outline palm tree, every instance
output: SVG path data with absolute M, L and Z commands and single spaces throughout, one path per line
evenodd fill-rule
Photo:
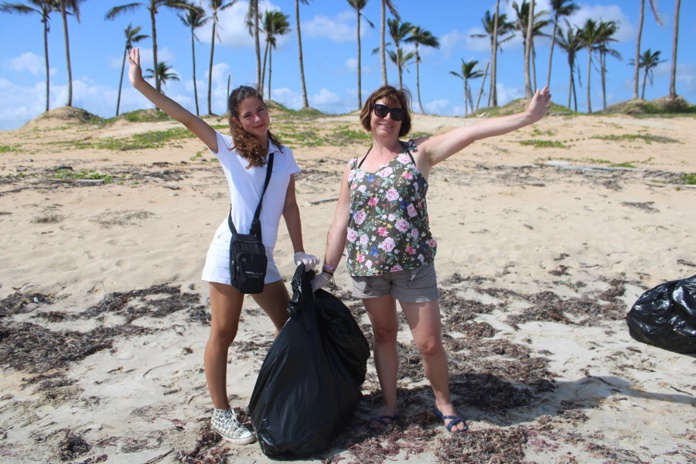
M 63 23 L 66 54 L 66 62 L 68 82 L 68 94 L 66 106 L 72 106 L 73 87 L 72 82 L 72 77 L 70 53 L 69 41 L 69 37 L 67 17 L 68 14 L 73 14 L 79 23 L 80 19 L 80 14 L 79 5 L 85 0 L 55 0 L 61 13 Z
M 461 59 L 462 64 L 461 67 L 461 74 L 454 71 L 450 71 L 451 74 L 463 80 L 464 90 L 464 117 L 467 117 L 467 102 L 472 111 L 474 110 L 473 105 L 473 101 L 469 84 L 469 80 L 479 78 L 483 76 L 483 72 L 479 70 L 474 69 L 478 63 L 478 61 L 474 60 L 467 62 Z
M 419 26 L 414 26 L 409 37 L 404 40 L 407 42 L 416 44 L 415 45 L 416 75 L 416 84 L 418 101 L 421 113 L 425 114 L 421 101 L 420 90 L 420 83 L 419 64 L 421 60 L 419 52 L 419 45 L 435 48 L 439 48 L 440 44 L 437 37 L 433 36 L 431 32 Z
M 676 88 L 676 80 L 677 58 L 678 41 L 679 23 L 680 8 L 681 2 L 680 0 L 675 0 L 674 24 L 673 29 L 672 58 L 671 65 L 670 78 L 669 95 L 670 99 L 677 99 Z
M 216 39 L 219 39 L 216 29 L 219 23 L 219 19 L 218 14 L 222 11 L 233 6 L 238 0 L 231 0 L 227 1 L 223 0 L 208 0 L 208 5 L 212 12 L 211 15 L 212 22 L 211 43 L 210 59 L 208 73 L 208 85 L 207 96 L 208 114 L 213 116 L 212 107 L 212 81 L 215 43 Z
M 347 0 L 350 5 L 356 10 L 357 18 L 357 85 L 358 105 L 358 109 L 362 108 L 361 89 L 361 16 L 362 18 L 361 10 L 365 7 L 368 0 Z M 365 19 L 371 27 L 374 27 L 373 23 L 365 18 Z
M 524 66 L 525 88 L 525 96 L 530 99 L 533 95 L 530 72 L 530 65 L 531 53 L 533 46 L 533 36 L 532 32 L 534 27 L 535 19 L 535 0 L 530 0 L 529 7 L 527 30 L 523 32 L 524 40 Z
M 566 30 L 560 29 L 557 30 L 557 43 L 560 48 L 566 52 L 570 73 L 568 96 L 568 108 L 571 108 L 571 96 L 573 97 L 574 105 L 574 110 L 577 111 L 577 95 L 575 87 L 575 75 L 578 74 L 578 79 L 580 78 L 579 69 L 576 64 L 577 53 L 583 48 L 583 43 L 579 36 L 579 32 L 566 19 Z
M 497 94 L 495 84 L 496 79 L 495 74 L 495 67 L 497 52 L 500 48 L 502 52 L 502 44 L 512 39 L 514 32 L 514 24 L 507 21 L 507 14 L 497 14 L 492 16 L 490 10 L 487 10 L 481 21 L 485 34 L 472 34 L 471 37 L 482 38 L 489 37 L 491 46 L 491 85 L 488 106 L 497 106 Z
M 257 84 L 256 86 L 259 92 L 263 95 L 263 89 L 260 47 L 260 34 L 259 34 L 261 27 L 259 22 L 260 20 L 259 5 L 258 0 L 250 0 L 246 20 L 247 27 L 250 34 L 254 39 L 255 45 L 256 64 L 257 76 Z
M 400 16 L 394 5 L 394 0 L 381 0 L 381 21 L 380 44 L 381 65 L 382 71 L 382 86 L 388 85 L 386 62 L 386 12 L 387 8 L 397 21 L 400 21 Z
M 638 28 L 635 53 L 635 59 L 631 60 L 634 64 L 634 84 L 633 99 L 638 99 L 640 55 L 641 42 L 644 19 L 644 14 L 645 0 L 640 0 Z M 650 0 L 650 6 L 657 23 L 661 26 L 663 25 L 662 21 L 657 10 L 656 0 Z
M 653 83 L 653 68 L 657 67 L 661 63 L 667 60 L 660 60 L 661 51 L 657 51 L 653 53 L 651 49 L 648 49 L 639 56 L 639 61 L 638 66 L 644 70 L 641 99 L 645 99 L 646 80 L 650 80 L 651 87 Z M 634 61 L 632 58 L 628 64 L 635 65 Z
M 533 14 L 533 4 L 524 0 L 520 6 L 513 1 L 513 8 L 516 12 L 517 18 L 514 24 L 514 28 L 520 32 L 523 40 L 524 62 L 525 94 L 527 98 L 531 98 L 533 93 L 530 69 L 530 61 L 532 61 L 533 51 L 533 38 L 537 36 L 546 36 L 542 31 L 550 22 L 540 18 L 547 13 L 543 11 Z M 529 18 L 533 18 L 532 22 Z
M 403 90 L 403 82 L 402 78 L 403 72 L 403 68 L 407 63 L 411 59 L 415 57 L 415 52 L 410 52 L 406 53 L 400 48 L 400 43 L 408 39 L 414 27 L 410 22 L 401 23 L 398 19 L 389 19 L 388 22 L 390 36 L 392 38 L 395 49 L 394 51 L 388 51 L 391 60 L 396 64 L 399 78 L 399 88 Z
M 105 18 L 109 20 L 113 20 L 122 13 L 126 13 L 134 10 L 144 5 L 149 12 L 152 32 L 153 50 L 154 73 L 158 73 L 160 67 L 158 62 L 157 47 L 156 16 L 161 8 L 169 8 L 179 10 L 183 10 L 193 8 L 193 5 L 181 0 L 145 0 L 141 1 L 115 7 L 108 11 Z M 155 83 L 157 91 L 161 91 L 160 84 L 162 82 L 155 74 Z
M 399 71 L 399 88 L 403 90 L 403 82 L 402 77 L 403 71 L 410 63 L 415 57 L 415 53 L 413 51 L 405 52 L 403 48 L 400 47 L 395 50 L 387 50 L 390 59 L 397 67 Z
M 298 52 L 301 83 L 303 104 L 303 108 L 308 108 L 309 106 L 306 87 L 304 70 L 303 59 L 303 55 L 301 39 L 300 20 L 300 2 L 308 6 L 309 0 L 295 0 L 296 27 L 298 43 Z
M 587 61 L 587 91 L 586 89 L 587 97 L 587 112 L 592 114 L 591 99 L 591 88 L 590 84 L 592 64 L 592 55 L 595 50 L 596 45 L 600 38 L 600 31 L 597 22 L 591 19 L 588 19 L 583 27 L 577 32 L 583 45 L 583 47 L 587 49 L 588 56 Z
M 495 11 L 491 24 L 490 33 L 492 43 L 491 47 L 492 51 L 491 68 L 491 74 L 489 98 L 489 102 L 488 106 L 497 106 L 497 52 L 499 48 L 498 39 L 501 35 L 499 26 L 501 25 L 499 10 L 500 8 L 500 0 L 497 0 Z M 490 18 L 490 13 L 487 9 L 486 15 Z
M 266 56 L 268 56 L 268 98 L 271 99 L 271 86 L 272 64 L 272 49 L 276 47 L 276 37 L 287 34 L 290 30 L 289 17 L 281 12 L 280 10 L 275 10 L 271 11 L 265 11 L 264 18 L 264 29 L 266 36 L 266 45 L 264 55 L 263 75 L 265 75 L 265 70 Z
M 48 38 L 50 13 L 54 11 L 54 4 L 52 0 L 26 0 L 28 4 L 13 4 L 5 2 L 0 5 L 0 12 L 23 14 L 38 14 L 43 25 L 43 35 L 45 64 L 46 80 L 46 101 L 45 112 L 49 111 L 50 107 L 50 86 L 49 65 Z
M 158 62 L 158 69 L 156 73 L 152 68 L 145 69 L 147 73 L 144 77 L 148 79 L 158 79 L 159 83 L 158 88 L 163 89 L 166 85 L 167 81 L 180 81 L 179 76 L 174 72 L 173 72 L 171 67 L 166 64 L 166 62 Z M 162 89 L 160 92 L 164 93 Z
M 600 62 L 600 73 L 602 85 L 603 107 L 604 111 L 606 108 L 606 57 L 609 55 L 619 59 L 622 59 L 621 55 L 615 50 L 608 47 L 609 42 L 617 42 L 613 37 L 618 30 L 617 22 L 611 21 L 606 22 L 602 21 L 599 26 L 599 36 L 596 47 L 599 54 Z
M 550 4 L 552 11 L 552 15 L 553 31 L 551 36 L 552 40 L 550 49 L 548 73 L 547 78 L 547 83 L 546 85 L 550 87 L 553 54 L 558 30 L 558 23 L 561 17 L 566 17 L 570 16 L 579 9 L 579 6 L 572 2 L 572 0 L 551 0 Z
M 122 66 L 119 83 L 119 87 L 117 100 L 116 115 L 117 117 L 119 115 L 121 94 L 126 60 L 128 55 L 134 44 L 150 36 L 140 34 L 141 27 L 132 28 L 130 23 L 125 30 L 126 40 L 122 62 Z
M 205 16 L 205 12 L 201 7 L 195 6 L 195 7 L 187 11 L 185 15 L 178 14 L 178 16 L 186 27 L 190 28 L 191 35 L 191 39 L 193 74 L 194 100 L 195 100 L 196 116 L 200 116 L 197 87 L 196 64 L 195 45 L 195 41 L 198 40 L 195 34 L 195 30 L 204 26 L 211 18 Z

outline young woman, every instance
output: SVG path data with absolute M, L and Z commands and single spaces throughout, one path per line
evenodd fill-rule
M 285 220 L 294 251 L 295 264 L 303 263 L 311 269 L 320 262 L 315 256 L 304 253 L 300 215 L 295 193 L 294 175 L 300 171 L 291 150 L 279 143 L 269 130 L 270 119 L 267 107 L 258 92 L 251 87 L 243 86 L 234 90 L 228 100 L 229 121 L 232 137 L 223 135 L 171 99 L 160 93 L 142 77 L 139 48 L 132 48 L 129 58 L 129 79 L 133 87 L 164 112 L 185 126 L 202 141 L 219 160 L 228 182 L 232 203 L 231 216 L 238 233 L 244 234 L 248 232 L 264 186 L 267 156 L 274 152 L 274 160 L 271 179 L 264 196 L 260 217 L 262 228 L 262 241 L 266 248 L 268 263 L 263 293 L 253 295 L 254 300 L 269 316 L 275 327 L 277 334 L 288 318 L 287 311 L 289 295 L 273 259 L 273 251 L 276 241 L 281 214 Z M 229 262 L 231 233 L 226 216 L 216 231 L 207 254 L 202 280 L 209 281 L 211 312 L 211 329 L 204 356 L 205 376 L 214 407 L 211 427 L 224 438 L 238 444 L 251 443 L 255 438 L 253 433 L 240 424 L 228 401 L 226 382 L 227 351 L 237 333 L 244 295 L 231 285 Z
M 536 92 L 524 112 L 513 115 L 481 120 L 473 125 L 460 127 L 445 134 L 401 141 L 411 130 L 410 95 L 406 91 L 384 86 L 373 93 L 367 100 L 360 114 L 363 128 L 372 134 L 372 145 L 364 156 L 350 160 L 344 171 L 339 198 L 333 221 L 328 232 L 323 272 L 316 277 L 312 287 L 319 288 L 329 282 L 345 250 L 348 270 L 353 280 L 353 295 L 362 299 L 373 327 L 375 364 L 383 395 L 383 405 L 372 421 L 373 426 L 387 426 L 399 418 L 397 403 L 397 343 L 398 323 L 396 305 L 397 300 L 405 315 L 417 347 L 421 353 L 424 369 L 435 396 L 434 412 L 450 432 L 457 433 L 468 429 L 465 420 L 458 415 L 450 399 L 447 357 L 442 344 L 439 299 L 434 262 L 437 245 L 430 232 L 426 200 L 429 174 L 432 168 L 477 140 L 507 133 L 537 121 L 545 115 L 550 105 L 550 96 L 548 87 Z

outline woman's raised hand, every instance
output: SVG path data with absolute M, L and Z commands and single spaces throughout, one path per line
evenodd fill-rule
M 139 48 L 131 48 L 129 56 L 129 71 L 128 75 L 131 85 L 135 86 L 135 83 L 143 80 L 142 71 L 140 64 L 140 57 Z
M 545 86 L 543 89 L 537 89 L 527 107 L 527 110 L 535 121 L 543 118 L 548 111 L 551 105 L 551 96 L 549 88 Z

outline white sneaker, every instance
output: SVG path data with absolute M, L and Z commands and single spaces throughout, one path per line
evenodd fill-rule
M 252 443 L 255 439 L 254 434 L 245 427 L 237 420 L 236 415 L 233 410 L 229 409 L 228 410 L 214 409 L 213 415 L 211 420 L 212 430 L 218 433 L 225 439 L 236 444 L 247 444 Z

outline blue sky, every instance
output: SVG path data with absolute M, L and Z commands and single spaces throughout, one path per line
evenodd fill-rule
M 427 29 L 440 40 L 440 49 L 421 49 L 421 99 L 426 112 L 443 115 L 463 115 L 463 82 L 449 73 L 461 70 L 461 60 L 477 60 L 482 71 L 490 58 L 488 39 L 474 39 L 470 35 L 483 32 L 481 20 L 486 10 L 495 8 L 494 0 L 394 0 L 402 19 Z M 301 5 L 301 27 L 307 90 L 310 106 L 331 114 L 346 113 L 357 109 L 356 15 L 345 0 L 310 0 L 309 5 Z M 151 35 L 148 11 L 143 7 L 110 21 L 104 19 L 107 10 L 136 0 L 87 0 L 82 6 L 81 22 L 69 19 L 73 81 L 73 105 L 105 118 L 114 116 L 124 42 L 124 30 L 129 24 L 142 27 L 142 33 Z M 38 15 L 13 15 L 0 13 L 0 130 L 14 129 L 43 113 L 45 105 L 45 83 L 42 28 Z M 633 96 L 633 67 L 627 64 L 634 54 L 639 0 L 578 0 L 579 11 L 569 20 L 580 25 L 588 18 L 617 21 L 619 28 L 614 46 L 624 59 L 608 58 L 607 105 L 627 100 Z M 254 43 L 242 23 L 249 3 L 243 0 L 221 14 L 220 43 L 216 43 L 213 76 L 213 112 L 224 114 L 228 77 L 232 87 L 255 82 Z M 168 82 L 165 93 L 194 111 L 190 33 L 173 11 L 164 9 L 157 15 L 159 59 L 172 67 L 182 80 Z M 272 99 L 297 110 L 302 104 L 293 0 L 261 1 L 261 9 L 278 9 L 288 15 L 293 31 L 279 40 L 273 55 Z M 657 0 L 664 26 L 658 26 L 647 5 L 641 49 L 660 50 L 665 61 L 654 71 L 654 86 L 648 85 L 645 97 L 649 100 L 668 95 L 674 0 Z M 678 60 L 677 93 L 696 104 L 696 0 L 684 0 L 681 7 Z M 380 0 L 369 0 L 363 14 L 375 27 L 362 23 L 362 77 L 363 99 L 381 84 L 380 56 L 371 52 L 379 46 Z M 498 96 L 501 105 L 524 95 L 523 52 L 520 37 L 505 44 L 499 57 Z M 67 77 L 61 16 L 52 15 L 49 48 L 52 109 L 65 105 L 67 98 Z M 209 26 L 199 29 L 196 47 L 197 77 L 201 113 L 207 113 L 206 93 L 211 31 Z M 564 54 L 558 49 L 554 50 L 551 89 L 555 103 L 567 104 L 569 68 Z M 536 41 L 538 87 L 546 82 L 551 39 L 542 38 Z M 149 107 L 148 102 L 130 87 L 125 79 L 120 112 Z M 587 54 L 583 50 L 578 57 L 583 87 L 578 89 L 578 110 L 586 111 Z M 593 70 L 591 77 L 592 110 L 601 109 L 602 102 L 599 72 Z M 404 75 L 404 85 L 413 92 L 416 109 L 416 71 L 414 63 Z M 152 67 L 151 39 L 140 42 L 144 69 Z M 396 68 L 388 64 L 389 83 L 398 83 Z M 548 0 L 537 0 L 537 11 L 548 9 Z M 503 1 L 503 12 L 514 18 L 514 10 Z M 481 80 L 472 83 L 476 99 Z

